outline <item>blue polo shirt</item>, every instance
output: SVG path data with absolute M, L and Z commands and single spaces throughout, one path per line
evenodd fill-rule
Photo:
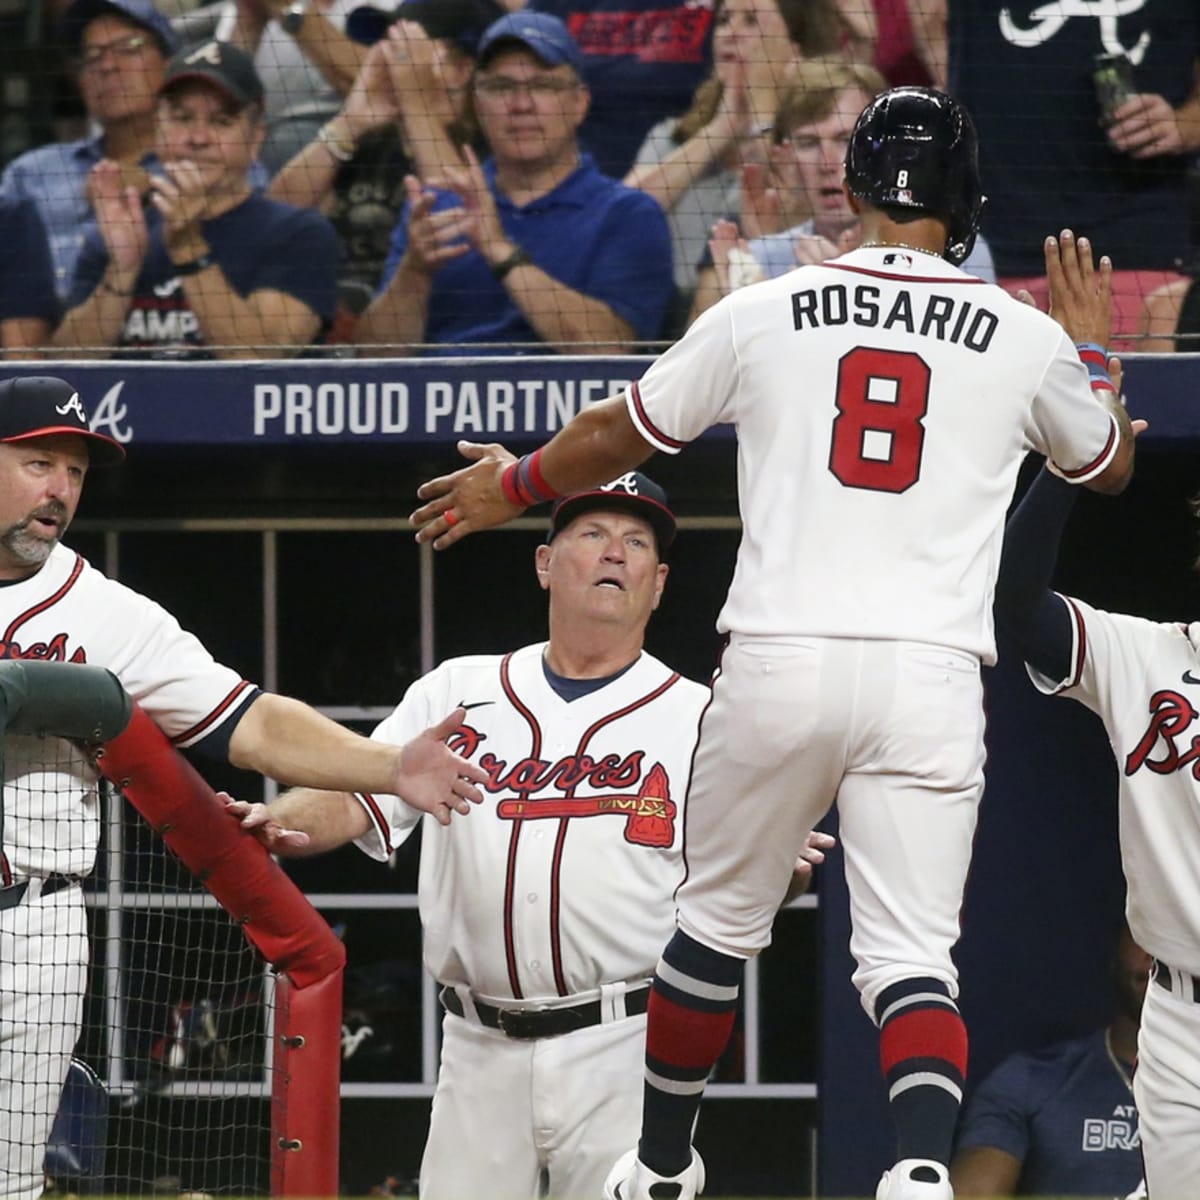
M 673 287 L 672 247 L 666 219 L 655 199 L 601 174 L 590 157 L 583 155 L 579 167 L 552 191 L 524 206 L 516 206 L 497 190 L 493 159 L 482 166 L 507 238 L 527 251 L 535 265 L 566 286 L 602 302 L 630 324 L 638 340 L 653 340 L 659 335 Z M 501 282 L 494 278 L 484 257 L 474 250 L 444 265 L 434 278 L 424 341 L 450 347 L 492 342 L 541 345 L 539 338 Z M 409 207 L 407 203 L 395 229 L 380 289 L 387 287 L 407 247 Z M 457 194 L 438 190 L 436 211 L 462 204 Z
M 33 149 L 21 155 L 8 165 L 0 178 L 0 195 L 31 200 L 36 207 L 48 237 L 56 292 L 64 302 L 69 294 L 77 260 L 89 235 L 96 231 L 95 217 L 86 194 L 87 178 L 92 169 L 104 156 L 103 134 L 96 134 L 76 141 L 53 143 Z M 251 185 L 261 189 L 267 182 L 266 172 L 257 161 L 250 171 Z M 162 174 L 157 154 L 149 153 L 142 157 L 140 165 L 153 173 Z
M 61 313 L 53 285 L 52 271 L 46 235 L 34 206 L 29 202 L 0 198 L 0 321 L 13 319 L 38 318 L 48 321 L 53 327 Z
M 980 1085 L 965 1110 L 955 1150 L 986 1146 L 1002 1150 L 1023 1162 L 1017 1194 L 1039 1196 L 1124 1196 L 1136 1187 L 1143 1176 L 1137 1120 L 1132 1093 L 1107 1054 L 1103 1030 L 1084 1038 L 1063 1042 L 1032 1052 L 1015 1054 L 1000 1064 Z

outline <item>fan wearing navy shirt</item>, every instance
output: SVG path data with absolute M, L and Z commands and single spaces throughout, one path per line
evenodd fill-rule
M 53 339 L 63 350 L 111 350 L 116 357 L 249 357 L 290 353 L 311 343 L 333 317 L 339 250 L 334 228 L 319 214 L 266 199 L 252 190 L 249 174 L 263 137 L 262 88 L 250 58 L 233 46 L 211 41 L 172 60 L 160 97 L 158 147 L 164 173 L 153 178 L 148 207 L 133 189 L 121 186 L 118 164 L 101 161 L 91 178 L 100 235 L 86 245 L 76 269 L 67 316 Z

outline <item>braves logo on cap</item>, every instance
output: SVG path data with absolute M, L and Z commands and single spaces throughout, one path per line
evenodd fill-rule
M 65 416 L 69 413 L 74 412 L 81 424 L 87 425 L 87 418 L 80 399 L 79 394 L 75 391 L 66 403 L 60 406 L 56 405 L 55 410 L 60 416 Z
M 629 495 L 639 495 L 637 472 L 630 472 L 602 486 L 597 490 L 607 493 L 621 491 Z

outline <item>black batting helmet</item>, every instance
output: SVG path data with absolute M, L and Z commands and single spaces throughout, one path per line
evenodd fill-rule
M 876 207 L 920 210 L 948 221 L 947 260 L 956 265 L 965 260 L 974 244 L 984 203 L 978 164 L 978 137 L 967 109 L 947 94 L 927 88 L 901 87 L 883 92 L 868 105 L 856 123 L 846 154 L 846 181 L 852 193 Z

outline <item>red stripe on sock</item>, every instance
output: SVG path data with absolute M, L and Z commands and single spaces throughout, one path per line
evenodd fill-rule
M 880 1059 L 884 1075 L 889 1074 L 899 1063 L 911 1058 L 940 1058 L 950 1063 L 960 1074 L 965 1076 L 967 1066 L 968 1040 L 964 1022 L 958 1013 L 944 1008 L 920 1010 L 897 1016 L 885 1024 L 880 1035 Z
M 656 989 L 651 992 L 648 1009 L 647 1054 L 662 1064 L 689 1070 L 711 1067 L 725 1050 L 737 1012 L 733 1009 L 722 1012 L 701 1011 L 684 1007 L 663 996 Z

